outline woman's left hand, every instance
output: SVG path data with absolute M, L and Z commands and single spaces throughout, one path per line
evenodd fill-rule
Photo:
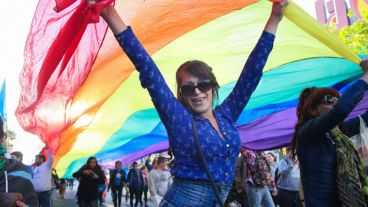
M 288 5 L 288 0 L 282 0 L 278 2 L 276 2 L 272 1 L 274 2 L 272 8 L 271 17 L 275 18 L 276 19 L 281 20 L 283 16 L 285 7 Z
M 286 0 L 280 0 L 279 2 L 275 2 L 277 0 L 271 0 L 275 3 L 273 3 L 271 14 L 266 25 L 264 29 L 264 31 L 274 34 L 276 34 L 277 28 L 283 16 L 285 7 L 288 5 L 288 1 Z

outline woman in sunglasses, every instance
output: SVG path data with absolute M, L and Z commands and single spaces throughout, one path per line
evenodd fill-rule
M 296 151 L 300 166 L 302 186 L 304 191 L 304 198 L 306 206 L 320 207 L 340 207 L 338 206 L 366 207 L 368 202 L 368 178 L 363 169 L 362 161 L 348 138 L 359 133 L 360 122 L 358 117 L 344 121 L 357 104 L 359 103 L 368 87 L 368 82 L 367 67 L 368 61 L 364 60 L 361 64 L 362 68 L 365 73 L 363 77 L 357 81 L 347 89 L 341 97 L 338 91 L 332 88 L 318 88 L 314 87 L 304 89 L 300 95 L 297 110 L 298 121 L 295 127 L 295 132 L 292 142 L 292 146 Z M 368 123 L 368 111 L 360 116 Z
M 252 93 L 255 89 L 262 75 L 262 70 L 272 49 L 277 27 L 283 16 L 283 10 L 287 3 L 287 0 L 282 0 L 281 3 L 274 3 L 271 14 L 263 32 L 256 46 L 247 61 L 238 81 L 233 90 L 223 103 L 213 109 L 213 102 L 217 98 L 219 85 L 211 69 L 206 63 L 196 60 L 186 62 L 179 67 L 176 74 L 177 86 L 177 100 L 165 82 L 156 65 L 137 39 L 130 28 L 126 26 L 112 6 L 108 7 L 102 11 L 101 15 L 112 30 L 121 46 L 133 63 L 140 74 L 141 85 L 148 90 L 157 111 L 167 131 L 171 148 L 175 157 L 175 164 L 170 171 L 176 180 L 161 202 L 160 206 L 216 206 L 216 198 L 208 178 L 194 146 L 192 121 L 194 120 L 198 134 L 198 138 L 206 161 L 220 192 L 221 200 L 225 200 L 230 189 L 234 178 L 234 166 L 240 150 L 240 138 L 235 126 L 236 121 L 246 105 Z

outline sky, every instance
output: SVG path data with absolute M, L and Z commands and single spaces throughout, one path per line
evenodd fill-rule
M 1 47 L 0 52 L 0 63 L 2 67 L 0 73 L 0 78 L 5 76 L 7 83 L 7 95 L 6 99 L 8 123 L 8 128 L 16 132 L 17 138 L 13 143 L 14 146 L 13 151 L 21 151 L 24 155 L 24 163 L 29 164 L 34 161 L 34 157 L 44 145 L 37 136 L 26 132 L 20 127 L 14 114 L 16 108 L 18 104 L 20 91 L 19 78 L 19 74 L 22 69 L 24 57 L 23 55 L 24 47 L 32 20 L 38 1 L 39 0 L 18 0 L 14 1 L 2 1 L 2 10 L 0 13 L 0 24 L 2 28 L 2 32 L 0 34 L 0 43 Z M 294 2 L 298 4 L 313 16 L 315 17 L 314 0 L 294 0 Z

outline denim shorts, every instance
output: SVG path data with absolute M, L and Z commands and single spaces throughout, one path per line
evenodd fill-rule
M 203 181 L 198 182 L 193 180 L 193 181 L 189 180 L 175 179 L 173 184 L 164 197 L 159 206 L 162 207 L 211 207 L 220 206 L 217 202 L 216 196 L 213 190 L 211 183 Z M 223 202 L 224 203 L 226 199 L 231 188 L 231 185 L 227 184 L 216 184 L 218 190 L 220 195 Z

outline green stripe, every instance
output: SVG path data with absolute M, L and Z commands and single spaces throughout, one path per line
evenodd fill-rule
M 153 55 L 154 60 L 156 61 L 170 88 L 174 91 L 175 85 L 175 72 L 179 65 L 185 61 L 192 59 L 197 59 L 205 61 L 213 68 L 219 82 L 222 85 L 229 83 L 237 79 L 248 55 L 256 43 L 266 22 L 270 9 L 271 4 L 265 0 L 247 7 L 241 10 L 232 12 L 228 15 L 221 17 L 190 32 L 174 41 Z M 141 88 L 138 78 L 138 73 L 134 72 L 114 93 L 103 105 L 95 116 L 94 121 L 82 134 L 78 135 L 78 139 L 71 150 L 61 158 L 58 166 L 68 166 L 71 161 L 96 153 L 101 150 L 101 146 L 105 144 L 120 128 L 134 112 L 147 109 L 154 108 L 147 91 Z M 337 57 L 337 55 L 329 49 L 303 32 L 290 22 L 284 19 L 279 27 L 278 36 L 275 43 L 275 48 L 270 57 L 266 68 L 272 68 L 290 62 L 310 57 L 323 56 Z

